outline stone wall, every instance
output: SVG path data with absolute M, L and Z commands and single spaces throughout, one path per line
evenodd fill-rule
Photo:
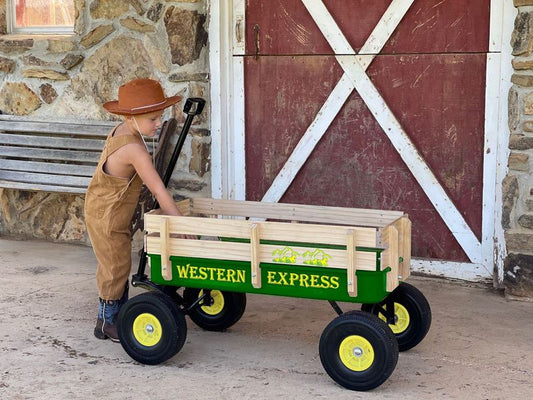
M 167 95 L 179 94 L 185 97 L 202 97 L 208 100 L 208 54 L 205 0 L 75 0 L 75 35 L 55 35 L 25 36 L 7 34 L 6 1 L 0 0 L 0 45 L 0 109 L 4 114 L 24 115 L 42 119 L 82 119 L 87 120 L 118 119 L 100 107 L 103 102 L 116 99 L 119 85 L 131 79 L 141 77 L 155 78 L 161 82 Z M 83 196 L 30 192 L 0 189 L 0 235 L 88 243 L 83 218 Z M 175 198 L 210 195 L 210 138 L 208 122 L 209 110 L 205 110 L 195 121 L 169 186 Z M 174 116 L 183 121 L 182 102 L 166 112 L 165 117 Z
M 512 63 L 514 71 L 512 78 L 513 85 L 509 93 L 509 127 L 510 131 L 509 146 L 510 154 L 508 164 L 508 173 L 503 184 L 503 212 L 502 225 L 505 232 L 507 255 L 504 265 L 504 283 L 507 295 L 511 297 L 520 297 L 533 298 L 533 137 L 533 7 L 533 0 L 514 0 L 514 4 L 518 9 L 511 41 L 513 58 Z

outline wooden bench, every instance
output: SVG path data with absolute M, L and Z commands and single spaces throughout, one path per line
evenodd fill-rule
M 107 135 L 116 122 L 108 121 L 73 122 L 59 121 L 40 121 L 33 119 L 8 115 L 0 115 L 0 187 L 13 189 L 81 194 L 85 193 L 96 166 Z
M 0 115 L 0 187 L 32 191 L 41 191 L 80 194 L 84 194 L 96 167 L 107 135 L 113 127 L 117 125 L 117 121 L 78 121 L 74 122 L 58 121 L 44 121 L 9 115 Z M 160 173 L 167 139 L 176 128 L 177 123 L 175 119 L 170 119 L 163 124 L 155 155 Z M 151 151 L 151 140 L 147 140 L 147 144 Z

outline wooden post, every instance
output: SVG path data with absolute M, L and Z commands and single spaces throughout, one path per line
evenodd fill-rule
M 386 290 L 391 293 L 398 285 L 399 256 L 398 251 L 398 231 L 394 225 L 390 224 L 383 229 L 382 238 L 382 242 L 386 249 L 381 256 L 381 270 L 390 267 L 391 271 L 387 273 L 386 286 Z
M 169 257 L 169 246 L 170 242 L 169 237 L 169 220 L 167 216 L 162 216 L 160 223 L 160 235 L 161 243 L 160 248 L 162 277 L 166 280 L 172 280 L 172 272 L 171 263 Z
M 251 252 L 251 275 L 252 285 L 255 289 L 261 288 L 261 274 L 259 256 L 259 247 L 260 243 L 259 228 L 258 224 L 255 223 L 250 226 L 251 230 L 250 238 Z
M 407 216 L 403 216 L 395 224 L 399 234 L 399 257 L 401 257 L 401 261 L 399 269 L 399 278 L 403 280 L 407 279 L 410 275 L 411 255 L 411 222 Z
M 357 297 L 357 287 L 356 264 L 355 237 L 355 230 L 349 229 L 347 232 L 347 289 L 349 296 L 353 297 Z

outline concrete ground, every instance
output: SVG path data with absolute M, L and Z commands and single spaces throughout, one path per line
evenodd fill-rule
M 362 393 L 346 390 L 332 381 L 322 367 L 318 353 L 318 343 L 322 330 L 336 315 L 327 302 L 256 295 L 248 297 L 247 309 L 242 319 L 225 333 L 203 332 L 187 318 L 188 334 L 185 346 L 175 357 L 158 366 L 142 365 L 132 360 L 118 344 L 96 339 L 92 334 L 96 313 L 95 259 L 90 248 L 73 245 L 0 239 L 0 399 L 170 399 L 348 399 L 530 399 L 533 386 L 533 303 L 510 301 L 488 287 L 413 276 L 409 281 L 424 293 L 432 307 L 433 323 L 427 337 L 414 349 L 400 354 L 397 366 L 390 378 L 374 391 Z M 360 308 L 357 304 L 343 305 L 345 310 Z M 142 289 L 133 289 L 134 296 Z

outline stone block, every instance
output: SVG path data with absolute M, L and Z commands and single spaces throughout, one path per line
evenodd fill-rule
M 19 54 L 27 51 L 33 47 L 34 43 L 34 39 L 6 39 L 0 38 L 0 52 L 7 54 Z
M 45 103 L 50 104 L 56 99 L 58 95 L 56 91 L 52 85 L 48 83 L 47 83 L 40 85 L 40 93 L 41 97 Z
M 67 70 L 69 70 L 73 68 L 82 62 L 84 58 L 84 56 L 80 54 L 67 54 L 60 62 L 61 66 L 62 66 Z
M 197 174 L 198 176 L 203 177 L 205 173 L 209 171 L 210 167 L 210 151 L 211 147 L 209 143 L 193 138 L 191 145 L 191 157 L 189 165 L 189 170 Z
M 139 15 L 144 12 L 138 0 L 119 1 L 113 0 L 93 0 L 89 8 L 92 18 L 97 19 L 101 19 L 110 20 L 117 19 L 122 16 L 129 11 L 131 5 L 135 9 Z
M 19 238 L 57 240 L 68 242 L 79 242 L 88 243 L 83 215 L 84 198 L 79 195 L 69 195 L 56 193 L 38 192 L 31 192 L 15 190 L 2 190 L 0 194 L 0 205 L 2 220 L 0 224 L 0 234 L 8 234 Z
M 165 12 L 164 20 L 170 48 L 172 60 L 172 64 L 185 65 L 191 63 L 199 57 L 202 49 L 207 43 L 207 32 L 205 29 L 206 16 L 195 11 L 185 10 L 172 6 Z
M 57 81 L 64 81 L 69 80 L 69 76 L 66 72 L 58 71 L 52 69 L 46 68 L 29 68 L 22 71 L 22 75 L 27 78 L 47 79 Z
M 533 86 L 533 77 L 532 75 L 518 74 L 513 74 L 511 78 L 511 82 L 524 87 L 529 87 Z
M 510 170 L 519 171 L 529 171 L 529 155 L 523 153 L 511 152 L 508 162 L 508 166 Z
M 510 135 L 509 145 L 509 149 L 514 150 L 523 150 L 521 151 L 533 149 L 533 136 L 528 136 L 517 134 L 514 134 Z
M 508 98 L 508 123 L 510 131 L 513 132 L 518 128 L 520 120 L 521 115 L 521 111 L 519 109 L 519 95 L 516 86 L 512 86 L 509 91 Z
M 510 216 L 515 206 L 516 200 L 519 195 L 519 185 L 516 176 L 511 175 L 507 175 L 504 179 L 502 185 L 502 198 L 503 202 L 502 217 L 502 226 L 505 230 L 510 228 Z
M 525 6 L 529 6 L 533 5 L 533 0 L 513 0 L 514 6 L 517 7 Z
M 517 253 L 510 253 L 506 258 L 504 262 L 504 286 L 506 295 L 516 297 L 533 298 L 533 255 Z
M 512 54 L 515 56 L 529 56 L 533 47 L 533 12 L 519 12 L 515 19 L 513 32 L 511 38 Z
M 50 53 L 66 53 L 72 51 L 76 48 L 76 44 L 73 41 L 65 39 L 50 39 L 48 45 L 47 51 Z
M 524 228 L 533 230 L 533 214 L 522 214 L 518 219 L 518 224 L 522 227 Z M 533 247 L 531 250 L 532 250 L 533 253 Z
M 155 27 L 151 24 L 149 24 L 140 20 L 136 18 L 130 17 L 128 17 L 120 20 L 120 24 L 125 27 L 131 30 L 144 33 L 151 32 L 155 32 Z
M 528 233 L 521 231 L 512 230 L 505 232 L 505 237 L 508 254 L 509 253 L 515 252 L 513 253 L 533 254 L 533 233 Z
M 528 70 L 533 68 L 533 60 L 527 59 L 516 59 L 516 58 L 512 60 L 512 65 L 515 70 Z
M 16 62 L 15 61 L 8 58 L 2 57 L 0 57 L 0 72 L 3 73 L 12 73 L 14 70 L 16 66 Z
M 86 48 L 89 48 L 103 40 L 106 37 L 115 30 L 112 24 L 107 25 L 101 25 L 94 29 L 81 39 L 81 45 Z
M 42 103 L 39 97 L 23 82 L 5 82 L 0 91 L 0 109 L 4 113 L 16 115 L 28 115 L 40 107 Z

